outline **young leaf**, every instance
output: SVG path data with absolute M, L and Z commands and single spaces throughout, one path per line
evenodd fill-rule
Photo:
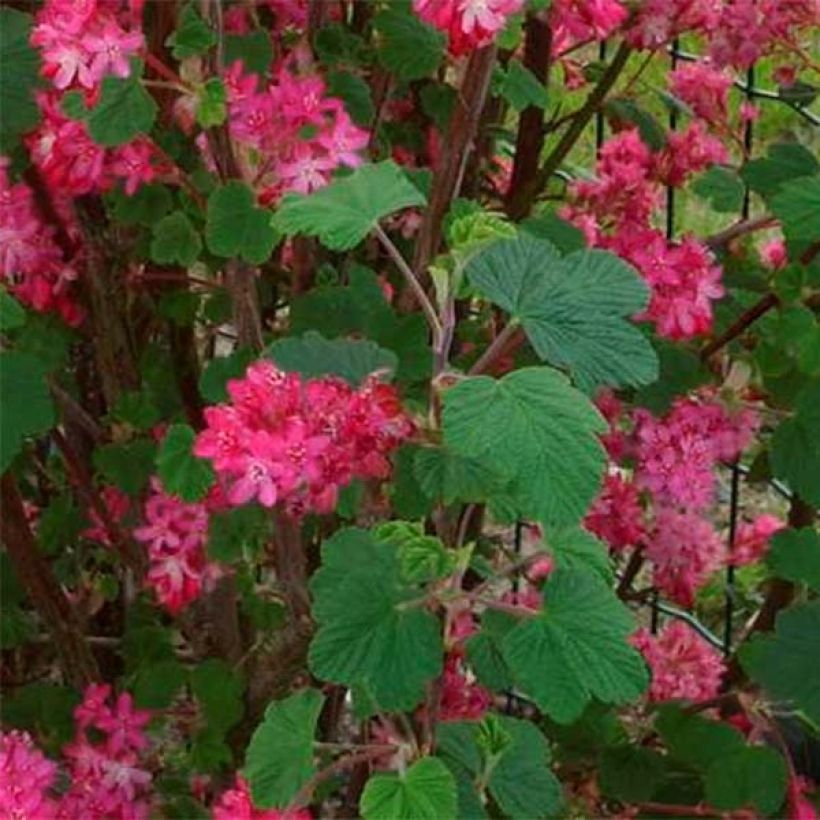
M 538 356 L 558 366 L 568 366 L 581 390 L 590 391 L 601 385 L 617 386 L 649 384 L 659 375 L 657 357 L 647 338 L 626 318 L 645 308 L 648 301 L 648 289 L 632 268 L 612 254 L 597 250 L 578 251 L 562 259 L 550 243 L 527 236 L 495 242 L 469 262 L 466 269 L 469 280 L 490 299 L 520 321 Z
M 820 723 L 820 665 L 816 662 L 820 654 L 820 600 L 814 600 L 808 603 L 795 606 L 783 611 L 777 616 L 774 635 L 756 636 L 740 649 L 740 659 L 743 666 L 752 679 L 763 687 L 772 698 L 788 702 L 796 709 L 803 710 L 814 724 Z
M 169 428 L 157 454 L 156 462 L 157 472 L 166 491 L 188 502 L 198 501 L 204 497 L 214 483 L 215 476 L 210 463 L 193 455 L 194 432 L 188 425 L 176 424 Z
M 196 117 L 198 124 L 207 129 L 221 124 L 225 121 L 227 114 L 227 95 L 224 83 L 220 78 L 209 78 L 204 85 L 198 97 L 198 103 L 196 111 Z
M 606 430 L 603 420 L 587 398 L 570 386 L 565 377 L 548 367 L 520 369 L 499 380 L 483 377 L 465 379 L 444 394 L 443 428 L 445 444 L 455 452 L 478 461 L 510 482 L 508 492 L 521 516 L 557 526 L 575 523 L 583 515 L 599 488 L 604 462 L 603 450 L 595 434 Z
M 150 249 L 151 259 L 157 263 L 170 265 L 177 264 L 188 267 L 194 263 L 198 257 L 202 247 L 201 240 L 199 234 L 194 228 L 188 217 L 181 211 L 175 211 L 162 219 L 154 226 Z
M 503 639 L 504 657 L 517 683 L 524 692 L 532 696 L 541 709 L 559 723 L 569 723 L 579 716 L 588 702 L 594 697 L 604 703 L 622 704 L 637 698 L 647 686 L 647 671 L 641 654 L 627 643 L 627 638 L 634 629 L 634 618 L 603 581 L 586 571 L 557 569 L 552 573 L 544 588 L 545 607 L 535 617 L 523 619 Z
M 333 250 L 347 250 L 354 247 L 375 227 L 379 220 L 401 209 L 425 204 L 425 198 L 396 164 L 390 160 L 363 166 L 348 176 L 334 181 L 329 185 L 308 195 L 289 194 L 283 200 L 273 222 L 279 230 L 287 234 L 304 234 L 317 236 L 322 244 Z
M 274 342 L 264 351 L 264 355 L 274 361 L 282 370 L 298 372 L 308 379 L 332 374 L 338 376 L 353 386 L 358 386 L 367 377 L 378 372 L 384 376 L 388 376 L 395 372 L 398 362 L 396 355 L 368 340 L 339 339 L 329 340 L 311 330 L 300 338 L 287 337 Z
M 363 820 L 455 820 L 457 803 L 456 784 L 453 776 L 442 761 L 434 757 L 425 757 L 418 760 L 403 773 L 376 774 L 369 779 L 361 796 L 360 809 Z
M 211 192 L 208 201 L 206 231 L 206 241 L 211 252 L 222 257 L 240 256 L 251 264 L 260 264 L 269 258 L 278 236 L 270 224 L 270 213 L 255 205 L 254 196 L 249 187 L 239 181 L 231 181 Z
M 57 422 L 52 399 L 46 383 L 46 377 L 50 369 L 41 361 L 30 354 L 13 351 L 1 351 L 0 356 L 0 395 L 2 399 L 2 411 L 0 415 L 0 473 L 5 472 L 22 448 L 25 437 L 46 432 Z
M 0 81 L 0 152 L 5 153 L 11 151 L 17 138 L 34 127 L 40 119 L 40 112 L 34 98 L 34 93 L 38 83 L 39 59 L 38 51 L 29 44 L 33 19 L 31 15 L 10 7 L 2 7 L 0 11 Z
M 768 564 L 777 576 L 798 583 L 804 583 L 815 592 L 820 592 L 820 535 L 812 528 L 782 530 L 775 534 L 771 541 L 771 547 L 766 558 Z
M 310 647 L 308 660 L 311 670 L 319 679 L 350 685 L 364 685 L 375 701 L 385 710 L 413 709 L 422 700 L 426 683 L 440 673 L 442 664 L 442 644 L 437 618 L 420 606 L 401 607 L 403 603 L 421 597 L 420 587 L 403 579 L 399 548 L 391 542 L 378 539 L 368 531 L 351 528 L 340 531 L 322 544 L 322 566 L 312 577 L 313 615 L 319 627 Z
M 430 75 L 436 70 L 444 56 L 446 36 L 435 28 L 423 21 L 406 6 L 398 3 L 393 3 L 388 6 L 374 18 L 373 24 L 380 38 L 379 57 L 383 65 L 401 80 L 408 81 L 421 79 Z
M 517 58 L 509 61 L 508 68 L 500 88 L 500 93 L 516 111 L 520 112 L 530 106 L 545 108 L 549 102 L 549 97 L 547 89 Z
M 89 132 L 95 143 L 106 147 L 116 147 L 132 140 L 141 134 L 146 134 L 151 130 L 158 109 L 155 101 L 133 74 L 128 79 L 109 75 L 103 78 L 100 99 L 88 117 Z
M 300 789 L 315 772 L 313 757 L 313 745 L 317 722 L 324 703 L 324 696 L 315 689 L 304 689 L 280 701 L 274 701 L 267 707 L 264 718 L 253 734 L 247 750 L 243 773 L 250 786 L 253 802 L 260 809 L 285 808 Z

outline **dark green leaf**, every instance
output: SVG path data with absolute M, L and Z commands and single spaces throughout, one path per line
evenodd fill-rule
M 777 576 L 798 583 L 804 583 L 816 592 L 820 592 L 820 536 L 812 527 L 796 530 L 788 529 L 776 533 L 771 540 L 771 547 L 766 558 L 767 562 Z
M 98 447 L 94 454 L 94 463 L 107 482 L 113 484 L 130 496 L 135 497 L 141 494 L 154 470 L 154 464 L 157 448 L 151 439 L 137 439 L 133 441 L 120 444 L 114 443 Z
M 379 36 L 379 57 L 383 65 L 400 79 L 406 81 L 417 80 L 431 75 L 438 67 L 444 56 L 446 36 L 435 28 L 423 21 L 404 4 L 393 3 L 375 16 L 373 24 Z
M 666 145 L 666 133 L 656 118 L 633 99 L 624 97 L 616 97 L 607 101 L 604 106 L 604 111 L 608 117 L 618 122 L 637 126 L 642 141 L 653 151 L 660 151 Z
M 560 217 L 554 211 L 546 214 L 530 217 L 523 221 L 520 226 L 521 231 L 537 239 L 545 240 L 551 243 L 564 255 L 586 249 L 586 241 L 583 233 L 573 225 Z
M 678 345 L 660 341 L 656 342 L 660 374 L 656 381 L 641 388 L 636 393 L 635 402 L 639 405 L 647 408 L 657 415 L 664 414 L 670 407 L 675 398 L 708 381 L 710 374 L 701 361 L 698 355 Z
M 546 546 L 553 557 L 555 566 L 559 568 L 591 571 L 607 583 L 612 583 L 614 573 L 607 547 L 593 535 L 581 527 L 571 527 L 547 532 L 545 540 Z
M 692 190 L 699 196 L 709 201 L 713 210 L 723 213 L 737 212 L 741 207 L 745 192 L 745 187 L 743 181 L 733 169 L 715 165 L 699 176 L 692 185 Z
M 598 784 L 605 795 L 628 803 L 647 802 L 653 795 L 664 776 L 664 764 L 662 756 L 654 750 L 635 746 L 622 745 L 604 749 L 599 758 Z
M 215 480 L 213 469 L 208 461 L 196 457 L 192 452 L 196 433 L 187 425 L 177 423 L 169 428 L 158 450 L 156 460 L 157 472 L 166 492 L 177 496 L 185 501 L 191 502 L 201 500 L 208 492 Z
M 468 660 L 480 683 L 494 691 L 500 692 L 510 690 L 513 685 L 512 676 L 503 654 L 503 641 L 508 632 L 517 624 L 515 618 L 505 613 L 490 610 L 483 613 L 481 620 L 481 630 L 467 639 L 466 646 Z
M 820 505 L 820 437 L 816 434 L 820 423 L 820 381 L 809 385 L 800 392 L 795 403 L 796 415 L 780 423 L 773 435 L 770 456 L 770 461 L 773 474 L 786 482 L 810 504 Z
M 139 708 L 154 709 L 166 709 L 172 704 L 178 692 L 185 682 L 187 677 L 186 670 L 177 659 L 173 658 L 154 664 L 146 665 L 140 668 L 131 685 L 136 704 Z
M 663 704 L 655 726 L 673 759 L 704 772 L 714 763 L 718 765 L 729 756 L 744 748 L 744 739 L 738 730 L 726 723 L 706 718 L 700 715 L 689 712 L 674 704 Z
M 772 748 L 762 747 L 746 747 L 712 764 L 707 774 L 705 784 L 707 802 L 718 809 L 726 811 L 753 806 L 764 814 L 770 814 L 779 809 L 784 801 L 787 781 L 787 768 L 783 757 Z
M 414 460 L 414 470 L 415 476 L 422 490 L 431 501 L 440 501 L 448 505 L 457 501 L 464 502 L 485 502 L 503 487 L 503 482 L 498 475 L 478 461 L 452 452 L 446 448 L 419 448 Z
M 771 210 L 781 223 L 783 231 L 787 240 L 812 242 L 820 240 L 820 173 L 812 176 L 802 177 L 785 182 L 771 198 Z
M 363 820 L 455 820 L 457 803 L 456 785 L 453 776 L 441 760 L 433 757 L 425 757 L 418 760 L 403 773 L 376 774 L 369 779 L 361 796 L 360 808 Z
M 213 513 L 209 519 L 207 550 L 209 557 L 220 562 L 231 563 L 247 556 L 257 555 L 270 536 L 271 521 L 269 512 L 263 508 L 252 504 L 246 504 L 221 513 Z
M 173 208 L 173 199 L 167 187 L 158 183 L 151 183 L 140 186 L 135 193 L 129 196 L 118 188 L 109 194 L 109 199 L 115 220 L 128 225 L 137 225 L 152 226 L 168 213 Z
M 258 74 L 262 76 L 267 74 L 273 58 L 273 51 L 269 32 L 264 29 L 257 29 L 246 35 L 229 34 L 225 35 L 225 62 L 227 66 L 238 60 L 242 60 L 245 72 Z
M 7 153 L 13 149 L 18 138 L 36 125 L 40 118 L 40 113 L 33 96 L 38 82 L 39 61 L 38 53 L 29 43 L 33 20 L 31 15 L 5 5 L 0 11 L 0 93 L 0 152 Z
M 208 363 L 202 373 L 199 383 L 200 394 L 210 404 L 228 401 L 226 386 L 228 380 L 241 378 L 249 365 L 255 357 L 253 351 L 248 348 L 240 348 L 229 355 L 212 359 Z
M 811 150 L 798 143 L 774 143 L 768 147 L 767 157 L 748 161 L 740 171 L 741 177 L 752 190 L 768 198 L 775 193 L 784 183 L 796 178 L 812 175 L 820 169 L 820 165 Z
M 225 732 L 239 722 L 244 712 L 243 695 L 245 686 L 241 675 L 230 665 L 221 659 L 210 658 L 197 665 L 191 673 L 191 688 L 200 706 L 207 726 L 211 730 Z
M 206 229 L 206 241 L 211 252 L 222 257 L 241 257 L 251 264 L 260 264 L 268 259 L 278 238 L 270 223 L 270 212 L 256 206 L 253 193 L 249 187 L 239 181 L 231 181 L 218 188 L 209 196 Z
M 152 128 L 157 111 L 157 104 L 133 74 L 125 79 L 113 76 L 107 76 L 102 79 L 100 99 L 88 117 L 88 130 L 95 143 L 106 147 L 115 147 L 129 142 L 141 134 L 147 134 Z
M 499 90 L 501 95 L 509 102 L 513 109 L 519 112 L 530 106 L 545 108 L 549 102 L 549 96 L 546 86 L 537 79 L 534 74 L 517 59 L 511 59 Z
M 359 76 L 351 72 L 345 71 L 332 71 L 328 76 L 328 92 L 334 96 L 339 97 L 344 101 L 346 109 L 355 123 L 364 127 L 369 126 L 375 114 L 375 110 L 369 85 Z
M 12 296 L 8 292 L 5 288 L 0 288 L 0 332 L 5 332 L 16 329 L 23 326 L 26 321 L 26 315 L 25 311 L 18 301 Z
M 187 267 L 191 266 L 197 259 L 202 248 L 201 238 L 186 215 L 180 211 L 175 211 L 162 219 L 154 225 L 150 249 L 151 259 L 157 263 L 170 265 L 177 264 Z
M 217 41 L 216 35 L 209 25 L 204 21 L 197 11 L 195 5 L 192 3 L 185 6 L 180 14 L 178 27 L 175 32 L 167 38 L 166 45 L 171 47 L 174 59 L 181 60 L 207 52 Z

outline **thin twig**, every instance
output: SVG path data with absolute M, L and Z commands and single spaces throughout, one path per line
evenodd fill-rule
M 510 320 L 485 351 L 482 355 L 472 366 L 468 372 L 471 375 L 478 375 L 486 372 L 495 361 L 502 355 L 507 344 L 520 329 L 519 325 L 515 320 Z
M 777 224 L 777 220 L 773 217 L 767 215 L 752 219 L 744 220 L 738 222 L 721 231 L 714 234 L 705 240 L 705 244 L 712 250 L 717 250 L 735 239 L 747 234 L 772 227 Z
M 704 347 L 701 351 L 701 360 L 705 362 L 720 350 L 743 333 L 753 323 L 779 304 L 779 298 L 773 293 L 768 293 L 746 311 L 722 333 Z

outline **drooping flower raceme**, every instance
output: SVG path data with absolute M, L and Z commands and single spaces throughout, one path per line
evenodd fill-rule
M 651 681 L 648 698 L 653 701 L 680 699 L 698 702 L 711 699 L 717 695 L 725 669 L 725 665 L 719 652 L 689 626 L 681 621 L 671 621 L 655 637 L 645 628 L 640 629 L 632 638 L 632 643 L 642 652 L 651 672 Z
M 734 566 L 744 566 L 758 561 L 765 555 L 768 550 L 771 537 L 786 526 L 782 520 L 770 514 L 761 514 L 751 522 L 741 522 L 738 527 L 732 550 L 727 556 L 727 562 Z
M 413 424 L 401 408 L 395 388 L 370 377 L 356 390 L 337 378 L 304 380 L 298 374 L 281 372 L 272 362 L 262 361 L 250 365 L 244 378 L 228 381 L 231 403 L 205 409 L 206 429 L 197 436 L 194 454 L 212 461 L 231 504 L 242 505 L 254 499 L 267 508 L 281 502 L 292 515 L 299 516 L 307 512 L 327 513 L 335 508 L 339 489 L 355 478 L 386 478 L 391 470 L 387 455 L 414 431 Z
M 605 479 L 603 488 L 584 519 L 584 527 L 603 540 L 615 550 L 621 550 L 627 547 L 638 545 L 645 535 L 644 514 L 640 504 L 638 489 L 634 483 L 616 475 L 608 475 Z
M 56 804 L 49 790 L 55 785 L 57 765 L 46 758 L 34 744 L 30 735 L 26 732 L 12 731 L 7 733 L 0 732 L 0 818 L 50 818 L 56 815 Z
M 254 807 L 247 782 L 238 774 L 234 787 L 223 792 L 212 808 L 212 820 L 311 820 L 311 815 L 309 811 L 301 809 L 293 810 L 261 809 Z

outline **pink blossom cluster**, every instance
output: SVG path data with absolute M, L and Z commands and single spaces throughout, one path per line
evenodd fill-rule
M 86 688 L 83 701 L 75 710 L 76 736 L 63 750 L 71 780 L 70 789 L 62 798 L 58 816 L 66 819 L 104 817 L 113 820 L 141 820 L 149 816 L 152 774 L 144 768 L 144 754 L 150 745 L 144 729 L 151 718 L 150 712 L 134 708 L 130 693 L 122 693 L 115 699 L 109 684 L 93 684 Z
M 218 488 L 203 502 L 186 502 L 164 491 L 159 479 L 153 478 L 151 490 L 143 508 L 143 523 L 132 531 L 135 539 L 147 545 L 149 564 L 146 579 L 147 585 L 152 588 L 159 602 L 170 612 L 176 615 L 209 588 L 222 573 L 218 564 L 208 561 L 205 550 L 209 523 L 209 512 L 225 506 Z
M 451 653 L 445 658 L 444 671 L 441 680 L 441 694 L 439 706 L 438 718 L 443 721 L 480 720 L 492 705 L 493 701 L 491 693 L 474 681 L 470 673 L 465 669 L 459 653 Z
M 282 372 L 270 360 L 252 363 L 243 378 L 227 382 L 231 403 L 205 408 L 206 429 L 199 434 L 193 450 L 197 456 L 211 460 L 232 505 L 242 505 L 255 499 L 266 508 L 282 502 L 289 514 L 298 517 L 309 511 L 326 514 L 335 508 L 339 489 L 355 478 L 386 478 L 390 472 L 389 453 L 413 433 L 414 426 L 402 408 L 395 388 L 370 377 L 356 390 L 338 378 L 303 379 L 299 374 Z
M 695 702 L 709 700 L 718 694 L 725 666 L 720 654 L 711 645 L 684 622 L 672 621 L 654 637 L 643 627 L 632 637 L 632 642 L 642 653 L 651 671 L 650 700 L 657 701 L 680 699 Z
M 304 809 L 288 809 L 284 810 L 272 809 L 259 809 L 254 806 L 247 782 L 238 774 L 234 787 L 223 792 L 212 808 L 212 820 L 311 820 L 311 813 Z
M 41 49 L 43 75 L 49 79 L 57 89 L 63 90 L 74 84 L 86 89 L 95 89 L 107 74 L 125 78 L 130 74 L 130 59 L 138 54 L 144 45 L 144 39 L 139 27 L 137 14 L 130 8 L 117 0 L 46 0 L 36 16 L 36 23 L 31 36 L 31 44 Z
M 24 182 L 12 183 L 9 177 L 7 159 L 0 156 L 0 281 L 25 305 L 39 312 L 55 312 L 69 325 L 76 326 L 83 320 L 83 310 L 74 298 L 73 284 L 77 277 L 76 272 L 55 240 L 55 228 L 44 223 L 36 207 L 33 191 Z
M 786 526 L 782 520 L 770 514 L 761 514 L 751 522 L 741 522 L 738 527 L 731 552 L 727 557 L 727 563 L 736 566 L 744 566 L 761 560 L 768 550 L 771 537 Z
M 675 339 L 685 339 L 708 332 L 713 318 L 712 302 L 724 294 L 720 283 L 722 272 L 708 248 L 693 238 L 687 237 L 680 242 L 672 242 L 651 225 L 651 218 L 661 199 L 663 185 L 680 186 L 693 174 L 728 158 L 724 144 L 708 133 L 701 122 L 695 121 L 685 130 L 670 133 L 663 149 L 652 153 L 634 128 L 621 131 L 606 142 L 600 152 L 594 180 L 578 180 L 570 186 L 571 203 L 560 212 L 584 232 L 589 243 L 610 250 L 632 264 L 650 287 L 651 296 L 647 309 L 636 318 L 654 322 L 659 335 Z
M 413 9 L 421 19 L 447 34 L 449 51 L 455 56 L 459 56 L 489 44 L 500 31 L 504 29 L 510 16 L 518 12 L 523 7 L 523 0 L 413 0 Z
M 269 203 L 277 200 L 287 191 L 306 193 L 326 185 L 333 172 L 341 166 L 356 167 L 363 162 L 360 152 L 368 145 L 368 132 L 354 125 L 339 98 L 328 95 L 323 79 L 315 74 L 298 74 L 287 62 L 282 64 L 267 87 L 261 88 L 257 75 L 243 73 L 241 61 L 231 67 L 225 78 L 228 93 L 230 133 L 240 150 L 239 158 L 246 178 L 252 179 L 262 201 Z
M 730 73 L 706 62 L 689 62 L 678 65 L 667 77 L 670 89 L 676 98 L 687 104 L 694 114 L 711 125 L 723 123 L 728 119 L 729 91 L 734 81 Z
M 552 28 L 553 41 L 552 45 L 553 53 L 558 55 L 577 44 L 592 40 L 601 41 L 610 36 L 627 18 L 628 12 L 625 6 L 618 0 L 554 0 L 549 9 L 549 18 Z
M 643 510 L 641 506 L 638 489 L 633 482 L 617 474 L 611 474 L 605 477 L 603 488 L 584 519 L 584 527 L 610 545 L 613 549 L 618 551 L 642 543 L 646 533 Z
M 0 818 L 49 818 L 55 816 L 57 807 L 55 798 L 50 791 L 54 785 L 57 771 L 57 765 L 46 758 L 34 744 L 29 734 L 25 732 L 13 731 L 7 733 L 0 731 Z
M 646 0 L 639 5 L 637 13 L 630 24 L 627 39 L 634 47 L 656 50 L 684 32 L 709 32 L 718 24 L 722 0 Z
M 114 485 L 106 485 L 99 491 L 100 500 L 106 511 L 109 521 L 121 523 L 127 517 L 131 509 L 131 501 L 128 495 Z M 112 547 L 111 534 L 104 520 L 95 509 L 91 508 L 88 512 L 90 524 L 82 533 L 83 537 L 107 547 Z

